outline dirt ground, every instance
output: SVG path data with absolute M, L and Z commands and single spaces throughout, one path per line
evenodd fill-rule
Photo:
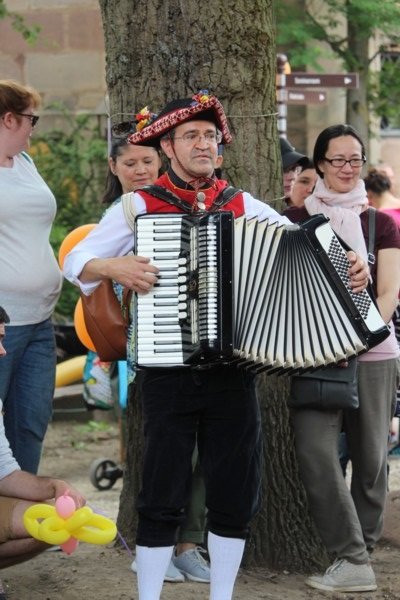
M 30 562 L 0 571 L 0 576 L 5 586 L 10 600 L 110 600 L 137 600 L 136 577 L 130 570 L 131 554 L 129 550 L 117 550 L 112 546 L 95 546 L 82 543 L 74 554 L 68 556 L 62 552 L 46 552 Z M 93 460 L 103 457 L 119 462 L 119 443 L 117 429 L 113 424 L 107 426 L 82 424 L 67 421 L 53 422 L 49 428 L 41 468 L 41 474 L 54 475 L 66 479 L 84 492 L 91 507 L 111 518 L 116 519 L 122 479 L 118 479 L 110 491 L 98 491 L 90 482 L 88 471 Z M 263 569 L 241 571 L 235 587 L 234 600 L 315 600 L 321 598 L 348 600 L 400 600 L 400 504 L 397 503 L 388 528 L 389 539 L 397 527 L 398 547 L 384 539 L 374 554 L 374 566 L 379 588 L 377 592 L 354 594 L 333 594 L 309 589 L 303 584 L 304 576 L 290 572 L 276 573 Z M 209 585 L 185 582 L 177 584 L 165 583 L 162 594 L 163 600 L 207 600 Z M 392 457 L 391 462 L 390 488 L 392 494 L 400 496 L 400 457 Z

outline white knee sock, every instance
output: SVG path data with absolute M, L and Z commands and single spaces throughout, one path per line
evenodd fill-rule
M 218 536 L 210 532 L 208 533 L 208 550 L 210 557 L 211 583 L 210 588 L 210 600 L 231 600 L 234 586 L 238 570 L 240 566 L 245 544 L 245 540 L 237 538 L 229 538 Z
M 136 559 L 138 586 L 139 600 L 159 600 L 165 575 L 173 552 L 173 546 L 167 547 L 150 547 L 136 546 Z

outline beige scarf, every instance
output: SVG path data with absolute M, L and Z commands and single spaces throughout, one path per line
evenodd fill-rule
M 363 180 L 359 179 L 357 185 L 349 192 L 344 193 L 334 192 L 327 189 L 323 179 L 318 177 L 313 193 L 305 200 L 305 207 L 310 215 L 323 214 L 330 219 L 330 225 L 337 235 L 341 238 L 359 255 L 367 262 L 367 251 L 362 230 L 361 222 L 359 216 L 365 209 L 369 205 Z

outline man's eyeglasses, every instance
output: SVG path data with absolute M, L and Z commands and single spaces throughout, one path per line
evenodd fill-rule
M 17 112 L 16 114 L 29 118 L 31 122 L 32 127 L 35 127 L 40 117 L 37 115 L 30 114 L 26 113 L 21 113 Z
M 181 140 L 185 143 L 196 143 L 200 142 L 203 137 L 207 143 L 212 144 L 217 144 L 221 143 L 222 139 L 222 132 L 207 132 L 203 134 L 195 132 L 188 132 L 179 137 L 174 136 L 172 139 L 177 140 Z
M 366 158 L 364 157 L 360 158 L 356 158 L 348 160 L 340 158 L 328 159 L 330 158 L 324 157 L 324 160 L 329 163 L 332 167 L 336 168 L 340 168 L 344 167 L 347 163 L 352 167 L 354 168 L 358 168 L 362 167 L 365 163 L 366 162 Z

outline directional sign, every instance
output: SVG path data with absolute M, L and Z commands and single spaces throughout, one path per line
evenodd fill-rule
M 300 87 L 304 88 L 311 87 L 323 88 L 321 87 L 351 88 L 355 89 L 359 87 L 359 78 L 358 73 L 332 74 L 318 74 L 302 72 L 293 72 L 290 74 L 286 75 L 286 87 Z
M 327 93 L 323 91 L 316 91 L 302 90 L 284 90 L 286 97 L 286 103 L 292 105 L 299 104 L 297 105 L 314 104 L 326 104 L 327 100 Z

